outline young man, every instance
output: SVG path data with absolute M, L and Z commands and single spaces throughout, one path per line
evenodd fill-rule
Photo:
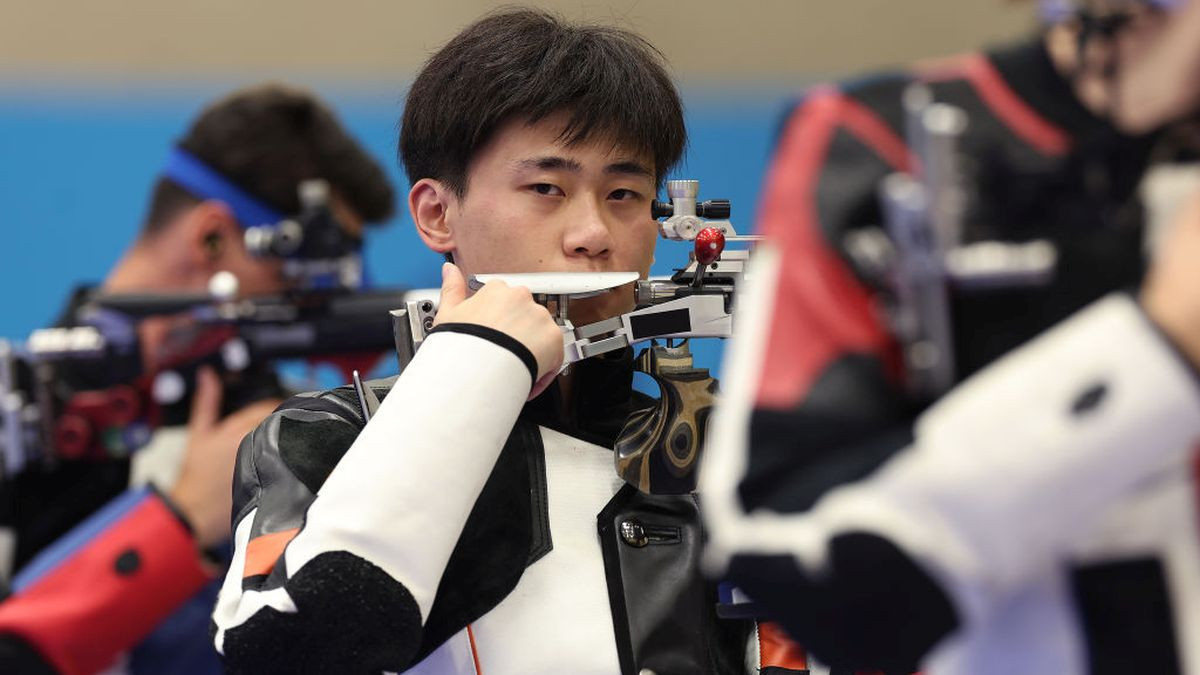
M 1080 318 L 976 379 L 916 421 L 921 404 L 905 395 L 896 338 L 875 306 L 887 290 L 874 284 L 844 248 L 849 234 L 880 221 L 877 185 L 888 172 L 908 168 L 900 93 L 916 77 L 925 77 L 937 99 L 965 108 L 969 118 L 961 149 L 979 172 L 969 186 L 977 200 L 965 223 L 969 239 L 1053 239 L 1060 257 L 1050 286 L 974 293 L 948 288 L 957 372 L 965 377 L 1103 296 L 1139 285 L 1144 265 L 1142 212 L 1134 191 L 1158 143 L 1194 119 L 1199 108 L 1200 2 L 1113 2 L 1075 4 L 1036 42 L 961 60 L 955 67 L 869 80 L 840 90 L 818 90 L 798 106 L 784 131 L 763 201 L 761 226 L 778 248 L 778 266 L 757 276 L 766 285 L 758 311 L 740 306 L 752 348 L 730 362 L 732 411 L 705 468 L 710 510 L 718 549 L 731 564 L 730 575 L 821 659 L 841 668 L 968 673 L 1198 672 L 1200 623 L 1194 589 L 1200 587 L 1194 474 L 1187 463 L 1190 426 L 1174 416 L 1195 400 L 1186 377 L 1129 299 L 1103 301 Z
M 165 428 L 130 460 L 60 462 L 52 470 L 33 465 L 0 488 L 17 534 L 15 593 L 0 604 L 0 671 L 86 673 L 109 667 L 120 652 L 139 644 L 126 663 L 132 673 L 212 673 L 220 668 L 207 646 L 207 618 L 217 590 L 211 580 L 218 569 L 202 557 L 229 541 L 230 484 L 237 443 L 278 404 L 283 391 L 267 366 L 259 364 L 245 371 L 235 386 L 202 369 L 190 403 L 168 410 Z M 252 256 L 244 244 L 244 229 L 300 213 L 299 183 L 318 177 L 331 184 L 331 210 L 352 235 L 359 235 L 365 222 L 383 222 L 393 211 L 394 193 L 380 166 L 347 133 L 330 109 L 311 93 L 277 84 L 239 90 L 211 104 L 196 118 L 171 153 L 154 188 L 142 232 L 98 289 L 105 292 L 203 291 L 219 271 L 234 275 L 241 293 L 248 296 L 279 292 L 291 287 L 277 258 Z M 138 325 L 142 367 L 150 373 L 167 350 L 170 319 L 149 319 Z M 95 369 L 79 364 L 55 373 L 76 390 L 108 384 L 110 363 Z M 96 288 L 83 288 L 73 296 L 59 324 L 75 325 L 79 307 Z
M 690 495 L 649 496 L 624 485 L 614 470 L 613 441 L 629 412 L 646 404 L 631 390 L 631 353 L 576 362 L 566 376 L 556 377 L 563 354 L 561 333 L 546 309 L 534 303 L 528 290 L 493 282 L 469 297 L 464 279 L 481 273 L 649 271 L 657 230 L 649 209 L 659 181 L 680 156 L 686 140 L 680 101 L 655 49 L 633 34 L 612 28 L 568 25 L 539 12 L 516 11 L 489 16 L 461 32 L 431 58 L 413 84 L 404 113 L 399 151 L 413 183 L 408 203 L 421 237 L 431 249 L 449 255 L 436 325 L 400 378 L 376 391 L 387 396 L 366 426 L 352 390 L 344 389 L 291 399 L 242 442 L 235 481 L 235 557 L 215 610 L 215 646 L 232 672 L 593 673 L 686 673 L 742 671 L 746 634 L 715 618 L 716 597 L 695 572 L 700 535 L 696 503 Z M 624 287 L 571 306 L 571 320 L 580 325 L 633 309 L 631 289 Z

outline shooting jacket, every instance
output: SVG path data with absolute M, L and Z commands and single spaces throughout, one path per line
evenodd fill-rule
M 701 484 L 716 550 L 734 581 L 824 662 L 846 669 L 941 673 L 1200 673 L 1200 575 L 1195 472 L 1188 448 L 1196 441 L 1197 399 L 1191 375 L 1128 297 L 1115 296 L 989 368 L 993 361 L 1109 293 L 1136 285 L 1143 270 L 1142 211 L 1135 194 L 1152 138 L 1125 138 L 1077 104 L 1039 43 L 949 61 L 930 71 L 890 75 L 812 92 L 789 114 L 768 176 L 759 224 L 772 244 L 761 249 L 755 294 L 738 308 L 745 319 L 726 365 L 728 405 L 713 428 Z M 918 419 L 924 405 L 905 396 L 899 347 L 880 311 L 884 289 L 846 253 L 847 234 L 881 222 L 877 186 L 889 172 L 911 168 L 900 98 L 904 87 L 918 77 L 930 83 L 935 99 L 962 107 L 969 118 L 962 145 L 972 203 L 965 223 L 967 241 L 1051 239 L 1060 251 L 1055 277 L 1050 286 L 969 294 L 949 288 L 957 373 L 973 377 Z
M 691 495 L 657 496 L 639 493 L 616 476 L 611 446 L 629 413 L 650 403 L 633 392 L 631 353 L 575 363 L 574 407 L 564 414 L 556 386 L 526 406 L 534 358 L 513 339 L 475 325 L 450 325 L 434 330 L 399 379 L 370 383 L 383 402 L 368 425 L 350 387 L 292 398 L 244 441 L 239 454 L 234 497 L 235 555 L 213 616 L 215 645 L 231 672 L 594 673 L 712 673 L 745 672 L 746 624 L 716 619 L 716 590 L 698 574 L 701 533 L 696 499 Z

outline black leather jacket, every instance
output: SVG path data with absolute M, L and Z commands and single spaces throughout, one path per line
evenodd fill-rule
M 539 424 L 604 447 L 611 447 L 628 414 L 652 402 L 632 389 L 633 357 L 629 351 L 611 358 L 593 358 L 576 365 L 574 404 L 565 412 L 557 385 L 523 408 L 457 539 L 424 622 L 406 585 L 354 554 L 341 551 L 321 554 L 294 571 L 279 563 L 262 575 L 244 571 L 242 592 L 285 588 L 300 610 L 293 615 L 265 607 L 244 621 L 222 626 L 220 604 L 214 628 L 223 630 L 217 644 L 232 672 L 352 672 L 405 671 L 499 604 L 517 585 L 526 569 L 552 550 L 544 453 Z M 746 625 L 715 618 L 716 590 L 697 572 L 702 536 L 695 497 L 647 495 L 625 485 L 596 517 L 621 670 L 627 674 L 649 669 L 659 675 L 743 671 Z M 234 527 L 254 513 L 248 534 L 238 531 L 237 547 L 248 549 L 268 535 L 302 528 L 315 496 L 365 425 L 353 388 L 345 388 L 293 398 L 242 444 L 235 480 Z M 382 399 L 393 389 L 394 379 L 367 383 Z

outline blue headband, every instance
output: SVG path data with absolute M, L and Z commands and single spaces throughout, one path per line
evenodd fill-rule
M 196 197 L 202 199 L 215 199 L 223 202 L 231 208 L 243 228 L 265 225 L 272 226 L 283 220 L 284 216 L 241 188 L 185 150 L 175 147 L 171 152 L 162 171 L 163 176 L 170 179 Z

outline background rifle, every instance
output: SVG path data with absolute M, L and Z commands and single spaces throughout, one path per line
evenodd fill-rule
M 0 341 L 0 478 L 11 476 L 31 465 L 84 460 L 99 461 L 125 457 L 148 443 L 154 430 L 165 423 L 184 420 L 196 372 L 202 366 L 214 367 L 227 387 L 226 407 L 230 409 L 249 402 L 245 397 L 262 396 L 264 392 L 238 391 L 270 371 L 269 365 L 277 360 L 298 359 L 335 364 L 349 381 L 353 369 L 366 371 L 394 345 L 389 310 L 403 305 L 409 296 L 401 289 L 363 290 L 360 238 L 341 227 L 328 208 L 328 187 L 319 180 L 301 184 L 301 214 L 272 226 L 248 228 L 245 235 L 248 250 L 257 255 L 279 257 L 293 289 L 278 296 L 236 299 L 236 279 L 227 274 L 214 276 L 209 293 L 138 294 L 93 294 L 75 314 L 80 326 L 36 330 L 24 344 Z M 147 318 L 168 318 L 173 326 L 150 371 L 144 367 L 137 326 Z
M 950 294 L 965 295 L 989 289 L 1047 284 L 1054 272 L 1057 253 L 1052 243 L 1042 240 L 1020 243 L 993 241 L 965 241 L 964 217 L 969 196 L 958 145 L 970 121 L 963 110 L 947 104 L 934 102 L 928 86 L 919 83 L 910 85 L 903 95 L 906 140 L 910 151 L 911 172 L 892 173 L 878 187 L 884 227 L 866 228 L 848 235 L 845 248 L 856 263 L 883 289 L 888 322 L 902 349 L 907 387 L 913 398 L 927 403 L 951 388 L 957 380 Z

